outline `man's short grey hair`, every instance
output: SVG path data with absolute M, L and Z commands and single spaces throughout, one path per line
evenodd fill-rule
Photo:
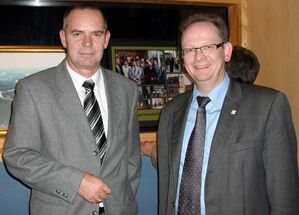
M 82 4 L 77 4 L 71 7 L 65 11 L 63 19 L 63 27 L 64 31 L 66 29 L 68 24 L 68 20 L 67 20 L 69 15 L 73 10 L 77 9 L 81 10 L 86 9 L 94 10 L 100 12 L 102 14 L 104 21 L 104 27 L 106 32 L 108 29 L 107 20 L 105 15 L 102 10 L 98 7 L 94 5 L 85 3 L 80 3 Z

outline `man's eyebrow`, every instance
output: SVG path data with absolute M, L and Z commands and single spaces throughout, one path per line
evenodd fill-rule
M 105 32 L 105 30 L 96 30 L 94 31 L 90 31 L 93 33 L 99 33 L 104 34 Z M 74 29 L 70 32 L 72 33 L 76 32 L 77 33 L 81 33 L 85 32 L 82 30 Z
M 105 32 L 105 30 L 95 30 L 97 31 L 93 31 L 93 33 L 100 33 L 104 34 Z
M 80 32 L 80 33 L 84 31 L 80 30 L 74 29 L 70 32 L 72 33 L 76 32 Z

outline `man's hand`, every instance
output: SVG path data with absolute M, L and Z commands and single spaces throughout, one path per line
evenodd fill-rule
M 111 192 L 111 188 L 103 181 L 93 175 L 89 173 L 85 173 L 85 174 L 82 181 L 81 182 L 78 192 L 79 195 L 86 200 L 91 203 L 98 203 L 104 200 L 108 195 Z
M 152 141 L 144 140 L 146 141 L 141 141 L 141 150 L 142 154 L 146 155 L 147 156 L 152 157 L 153 153 L 155 153 L 154 150 L 156 150 L 156 141 Z
M 157 167 L 157 145 L 156 141 L 150 141 L 144 140 L 146 141 L 141 142 L 141 152 L 142 154 L 150 157 L 152 161 L 153 166 L 156 167 Z

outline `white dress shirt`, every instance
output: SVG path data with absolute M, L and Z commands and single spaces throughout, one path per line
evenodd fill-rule
M 82 106 L 84 105 L 85 94 L 85 90 L 83 86 L 82 87 L 83 83 L 87 80 L 91 80 L 95 83 L 94 92 L 96 98 L 98 102 L 100 108 L 106 136 L 107 138 L 108 126 L 108 110 L 107 99 L 105 89 L 105 85 L 102 73 L 102 70 L 99 68 L 95 74 L 92 77 L 88 78 L 82 76 L 76 72 L 69 66 L 68 62 L 66 62 L 67 71 L 68 71 L 70 75 L 81 102 Z

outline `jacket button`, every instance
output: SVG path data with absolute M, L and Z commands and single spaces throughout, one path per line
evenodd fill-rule
M 93 155 L 96 156 L 98 155 L 98 152 L 97 151 L 93 151 Z
M 61 191 L 60 190 L 56 190 L 57 195 L 58 194 L 61 194 Z
M 175 202 L 173 200 L 171 203 L 172 207 L 175 207 Z
M 98 212 L 97 211 L 93 211 L 92 214 L 93 215 L 98 215 Z

